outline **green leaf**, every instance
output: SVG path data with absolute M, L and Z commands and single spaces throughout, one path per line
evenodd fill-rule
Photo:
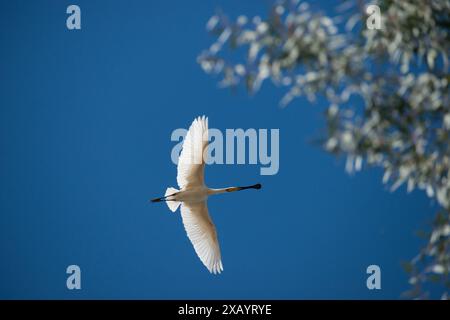
M 414 268 L 413 264 L 410 262 L 401 262 L 402 267 L 406 273 L 410 273 L 409 274 L 413 272 Z

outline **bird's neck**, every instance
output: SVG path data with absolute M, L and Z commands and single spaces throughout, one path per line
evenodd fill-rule
M 208 195 L 212 195 L 219 194 L 227 192 L 230 192 L 226 190 L 231 188 L 209 188 L 208 191 Z
M 255 185 L 239 187 L 231 187 L 215 189 L 212 188 L 208 189 L 208 195 L 220 194 L 222 193 L 239 191 L 247 189 L 260 189 L 261 187 L 261 185 L 259 184 L 255 184 Z

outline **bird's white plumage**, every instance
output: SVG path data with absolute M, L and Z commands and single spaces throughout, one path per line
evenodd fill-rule
M 176 201 L 167 201 L 166 203 L 171 211 L 174 212 L 175 212 L 181 203 L 182 202 Z M 174 188 L 170 187 L 166 189 L 165 196 L 170 196 L 178 192 L 178 190 Z
M 206 200 L 200 198 L 199 201 L 184 201 L 181 206 L 181 212 L 183 223 L 189 239 L 192 243 L 197 254 L 200 259 L 210 272 L 215 274 L 220 273 L 223 269 L 219 244 L 215 227 L 209 215 Z M 193 190 L 206 189 L 204 182 L 204 169 L 205 165 L 204 156 L 206 152 L 208 144 L 208 119 L 204 116 L 195 119 L 191 125 L 185 137 L 178 163 L 177 172 L 177 182 L 182 192 L 189 193 L 189 190 Z
M 210 272 L 215 273 L 213 274 L 219 273 L 224 269 L 221 260 L 221 255 L 215 227 L 209 215 L 206 201 L 192 203 L 190 202 L 184 202 L 181 206 L 181 213 L 184 226 L 188 236 L 193 245 L 197 255 Z
M 204 116 L 195 119 L 191 125 L 185 137 L 183 144 L 181 153 L 179 157 L 177 169 L 177 183 L 181 189 L 186 188 L 202 186 L 204 185 L 204 154 L 207 148 L 208 142 L 208 119 Z
M 257 184 L 249 186 L 218 188 L 212 189 L 205 186 L 204 179 L 204 173 L 206 153 L 208 145 L 208 119 L 205 116 L 194 119 L 185 137 L 178 163 L 177 172 L 177 180 L 180 190 L 170 187 L 166 189 L 165 196 L 150 200 L 153 202 L 165 201 L 171 211 L 175 212 L 180 205 L 182 220 L 189 239 L 192 243 L 196 253 L 202 262 L 210 272 L 215 274 L 223 271 L 220 248 L 215 227 L 208 212 L 207 202 L 208 196 L 248 189 L 261 189 L 261 184 Z

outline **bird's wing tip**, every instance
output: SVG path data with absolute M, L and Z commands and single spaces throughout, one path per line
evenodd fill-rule
M 211 267 L 208 268 L 210 273 L 217 275 L 222 273 L 221 272 L 225 269 L 223 269 L 223 265 L 221 261 L 218 262 Z

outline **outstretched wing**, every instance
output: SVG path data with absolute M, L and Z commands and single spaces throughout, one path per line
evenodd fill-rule
M 200 259 L 210 272 L 215 274 L 223 271 L 223 266 L 221 260 L 221 255 L 215 227 L 209 215 L 206 201 L 193 203 L 189 202 L 183 202 L 181 206 L 181 214 L 184 226 L 187 233 L 188 237 L 192 243 L 197 254 Z
M 180 188 L 180 189 L 204 185 L 204 153 L 206 150 L 208 143 L 208 119 L 204 116 L 195 119 L 191 125 L 185 137 L 178 163 L 177 172 L 177 182 Z

